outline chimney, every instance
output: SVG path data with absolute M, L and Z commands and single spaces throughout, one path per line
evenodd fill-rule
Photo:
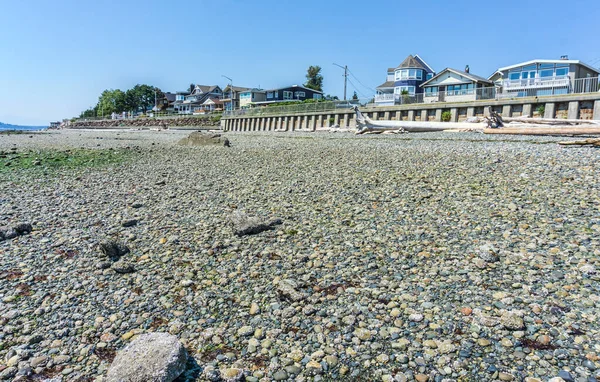
M 465 70 L 464 69 L 465 73 L 469 73 L 470 70 L 469 65 L 466 65 Z
M 559 58 L 562 60 L 568 60 L 568 55 L 563 55 Z

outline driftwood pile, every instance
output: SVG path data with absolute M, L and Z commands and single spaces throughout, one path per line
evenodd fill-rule
M 95 121 L 97 120 L 71 122 L 68 127 L 76 129 L 79 128 L 117 128 L 124 127 L 141 128 L 156 127 L 164 129 L 168 129 L 170 127 L 211 127 L 219 125 L 219 121 L 209 118 L 187 117 L 183 117 L 179 118 L 165 119 L 147 118 L 143 118 L 120 120 L 105 120 Z

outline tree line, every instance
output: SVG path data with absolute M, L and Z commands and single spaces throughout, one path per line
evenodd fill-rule
M 147 111 L 155 105 L 155 91 L 157 100 L 162 100 L 165 94 L 158 88 L 149 85 L 139 84 L 125 91 L 118 89 L 108 89 L 103 91 L 100 96 L 96 105 L 84 111 L 80 114 L 80 118 L 103 116 L 108 116 L 114 113 Z

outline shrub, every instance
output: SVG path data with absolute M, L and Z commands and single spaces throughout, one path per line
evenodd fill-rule
M 334 124 L 335 120 L 335 118 L 334 117 L 330 117 L 329 120 L 329 124 L 332 125 Z
M 545 106 L 543 105 L 541 105 L 537 107 L 536 110 L 540 115 L 542 118 L 545 114 Z
M 449 111 L 444 111 L 441 115 L 441 121 L 444 122 L 449 122 L 452 118 L 452 113 Z

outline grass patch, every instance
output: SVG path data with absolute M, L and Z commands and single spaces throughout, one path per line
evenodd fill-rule
M 99 167 L 117 164 L 124 161 L 133 155 L 132 151 L 123 149 L 114 150 L 112 149 L 69 149 L 65 150 L 32 150 L 22 151 L 16 150 L 0 151 L 0 174 L 4 173 L 27 172 L 45 172 L 63 169 L 73 169 L 93 167 Z

